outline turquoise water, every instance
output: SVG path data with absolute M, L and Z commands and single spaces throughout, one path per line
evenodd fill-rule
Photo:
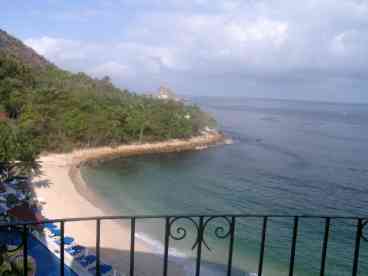
M 215 115 L 223 131 L 234 139 L 234 144 L 210 148 L 204 151 L 123 158 L 84 168 L 82 172 L 87 181 L 111 207 L 123 214 L 135 215 L 150 214 L 220 213 L 283 214 L 294 215 L 311 214 L 368 216 L 368 105 L 335 104 L 253 99 L 200 98 L 193 100 Z M 271 219 L 268 227 L 264 268 L 264 275 L 288 275 L 288 264 L 293 221 L 282 219 Z M 351 275 L 355 222 L 339 220 L 332 223 L 327 263 L 327 275 Z M 296 275 L 319 275 L 321 244 L 323 233 L 322 220 L 303 219 L 300 223 L 296 262 Z M 235 244 L 235 266 L 247 272 L 257 272 L 261 219 L 239 219 L 237 225 Z M 205 257 L 209 262 L 226 263 L 228 241 L 217 240 L 211 231 L 205 234 L 212 252 L 205 251 Z M 159 252 L 162 239 L 162 226 L 158 222 L 138 223 L 138 235 L 151 242 Z M 190 237 L 184 242 L 171 243 L 173 256 L 192 256 Z M 368 243 L 362 242 L 360 275 L 368 275 Z M 217 268 L 219 275 L 226 275 Z M 213 271 L 206 275 L 215 275 Z

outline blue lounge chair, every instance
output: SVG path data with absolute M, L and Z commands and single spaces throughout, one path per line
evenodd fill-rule
M 74 242 L 74 238 L 66 236 L 64 238 L 64 244 L 66 245 L 70 245 Z M 61 239 L 59 239 L 54 242 L 60 245 L 61 243 Z
M 89 256 L 84 256 L 80 258 L 78 258 L 78 262 L 79 262 L 81 266 L 85 267 L 85 268 L 91 265 L 96 262 L 96 256 L 92 255 L 87 255 Z
M 61 235 L 61 231 L 58 229 L 49 229 L 51 233 L 49 236 L 50 237 L 56 237 Z
M 86 248 L 82 246 L 78 245 L 74 245 L 76 246 L 72 246 L 66 249 L 66 250 L 70 255 L 74 256 L 74 257 L 79 255 L 85 252 L 86 250 Z
M 57 229 L 58 228 L 56 224 L 52 223 L 48 223 L 44 224 L 44 227 L 50 229 Z
M 105 274 L 106 274 L 112 271 L 113 270 L 112 266 L 104 264 L 101 264 L 100 267 L 100 271 L 102 275 Z M 94 267 L 88 270 L 91 274 L 96 275 L 96 267 Z

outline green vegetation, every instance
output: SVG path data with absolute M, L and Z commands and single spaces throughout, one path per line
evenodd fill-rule
M 17 276 L 24 275 L 23 258 L 23 245 L 15 249 L 9 250 L 5 244 L 0 247 L 0 276 Z M 28 270 L 28 275 L 35 275 L 36 269 L 36 262 L 32 256 L 28 256 L 27 262 Z
M 196 106 L 188 106 L 176 101 L 165 101 L 121 90 L 113 86 L 107 77 L 101 80 L 93 79 L 82 73 L 74 74 L 61 70 L 50 64 L 42 67 L 34 67 L 24 63 L 18 58 L 0 51 L 0 110 L 9 114 L 9 120 L 0 123 L 0 142 L 8 146 L 0 148 L 1 160 L 9 160 L 11 151 L 16 155 L 10 158 L 20 158 L 19 154 L 26 159 L 31 159 L 41 151 L 68 151 L 75 148 L 109 145 L 116 145 L 124 143 L 158 141 L 174 138 L 188 138 L 199 133 L 204 126 L 214 124 L 213 120 Z M 23 146 L 22 153 L 17 152 L 14 147 L 19 150 Z
M 33 135 L 30 130 L 23 128 L 19 128 L 10 121 L 0 121 L 0 183 L 10 177 L 17 175 L 29 174 L 33 170 L 37 170 L 38 166 L 35 160 L 40 151 L 40 147 L 33 139 Z

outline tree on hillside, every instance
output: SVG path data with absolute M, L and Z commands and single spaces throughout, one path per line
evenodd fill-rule
M 18 101 L 23 96 L 27 93 L 27 91 L 33 87 L 34 81 L 29 68 L 18 61 L 14 57 L 0 53 L 0 102 L 2 106 L 4 106 L 5 110 L 10 116 L 11 118 L 15 118 L 19 115 L 20 111 L 21 105 Z
M 131 131 L 132 135 L 136 139 L 138 139 L 139 143 L 142 143 L 144 138 L 145 129 L 149 126 L 151 119 L 149 115 L 146 105 L 142 102 L 139 103 L 130 105 L 127 120 L 127 128 Z
M 36 144 L 31 141 L 28 130 L 23 129 L 19 129 L 14 126 L 9 122 L 3 121 L 5 122 L 0 122 L 0 182 L 14 175 L 19 174 L 27 174 L 38 169 L 38 165 L 36 159 L 39 153 L 39 149 Z

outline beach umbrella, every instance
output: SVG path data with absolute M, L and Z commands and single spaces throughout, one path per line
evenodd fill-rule
M 26 204 L 22 204 L 9 209 L 8 213 L 9 215 L 14 217 L 19 220 L 23 221 L 27 221 L 40 222 L 40 217 Z

